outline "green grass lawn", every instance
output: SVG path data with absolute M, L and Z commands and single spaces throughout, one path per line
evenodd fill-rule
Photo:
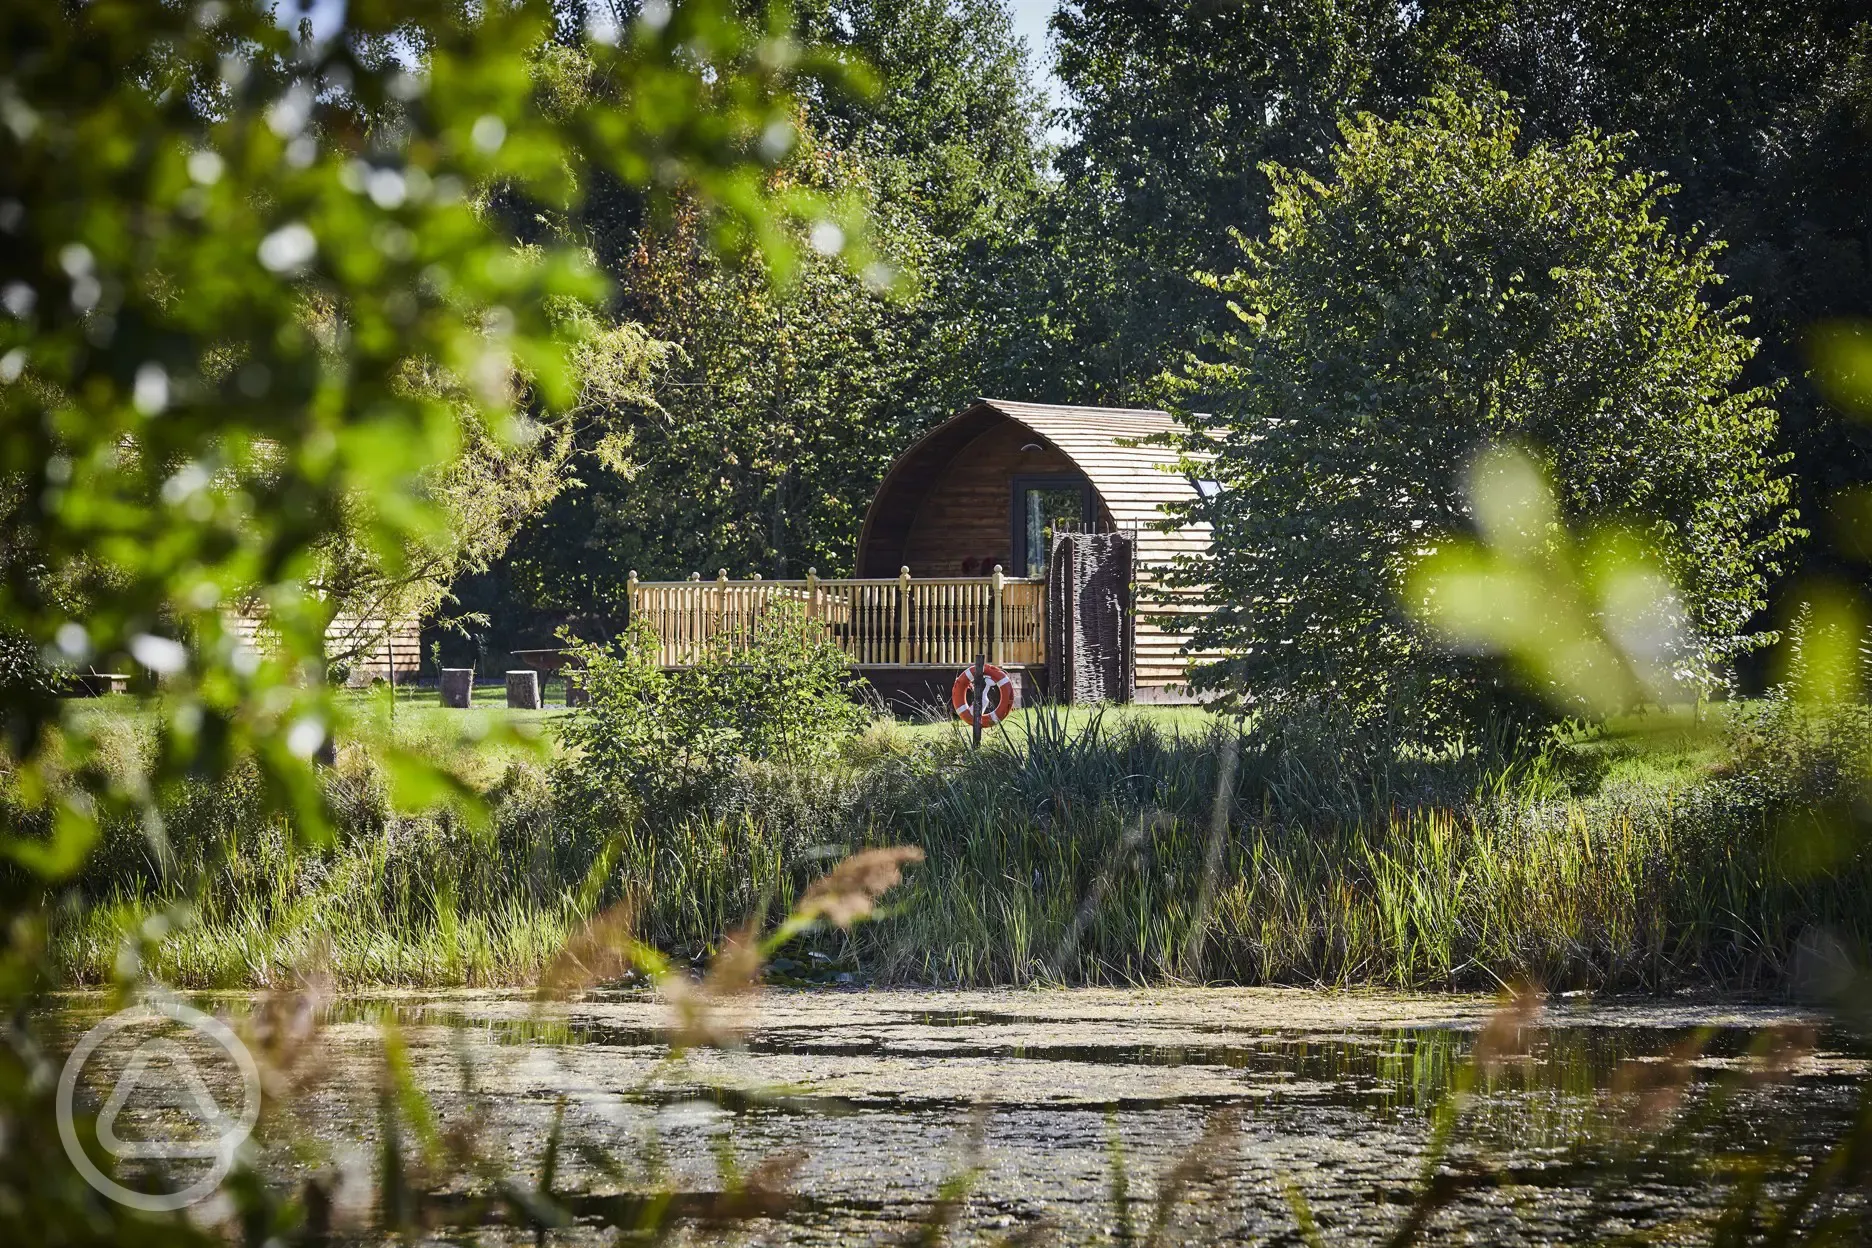
M 1733 743 L 1728 731 L 1737 716 L 1760 704 L 1750 699 L 1707 705 L 1699 713 L 1695 707 L 1685 706 L 1614 718 L 1601 727 L 1567 737 L 1566 746 L 1584 760 L 1603 768 L 1600 784 L 1633 783 L 1657 789 L 1680 789 L 1704 777 L 1730 757 Z
M 550 752 L 556 723 L 571 713 L 562 705 L 550 705 L 539 712 L 506 709 L 500 688 L 478 690 L 474 705 L 466 710 L 442 707 L 437 689 L 424 687 L 398 689 L 393 711 L 387 688 L 346 692 L 345 700 L 357 723 L 357 735 L 367 741 L 393 741 L 407 748 L 426 749 L 453 760 L 457 770 L 464 770 L 464 752 L 480 755 L 467 770 L 484 774 L 529 748 L 525 742 L 536 739 Z M 984 732 L 984 745 L 993 748 L 1021 743 L 1037 715 L 1065 715 L 1067 731 L 1075 737 L 1097 723 L 1106 732 L 1130 722 L 1147 722 L 1169 736 L 1200 737 L 1212 729 L 1217 717 L 1200 707 L 1121 707 L 1023 708 L 1002 724 Z M 909 746 L 970 740 L 969 726 L 953 718 L 884 721 L 873 731 Z M 517 744 L 496 729 L 511 729 L 522 740 Z
M 1592 788 L 1628 784 L 1659 790 L 1679 790 L 1703 778 L 1730 756 L 1731 742 L 1727 731 L 1736 713 L 1757 703 L 1742 701 L 1707 705 L 1700 713 L 1688 705 L 1617 717 L 1604 725 L 1562 736 L 1563 748 L 1579 765 L 1574 771 L 1593 778 Z M 1078 735 L 1096 722 L 1107 732 L 1133 722 L 1147 723 L 1168 736 L 1200 737 L 1213 730 L 1219 716 L 1200 706 L 1135 706 L 1063 708 L 1069 734 Z M 971 732 L 965 724 L 952 720 L 900 723 L 894 729 L 914 741 L 966 740 Z M 984 743 L 1020 742 L 1035 716 L 1062 714 L 1062 708 L 1024 708 L 1013 713 L 1004 724 L 984 732 Z
M 568 713 L 558 686 L 550 690 L 557 697 L 539 710 L 508 709 L 503 688 L 499 686 L 478 686 L 469 709 L 443 707 L 437 687 L 399 687 L 393 705 L 388 687 L 380 686 L 370 689 L 344 690 L 339 696 L 352 715 L 375 726 L 388 727 L 394 718 L 399 731 L 407 729 L 484 735 L 495 724 L 548 726 Z
M 502 687 L 478 687 L 471 707 L 464 709 L 442 707 L 435 686 L 398 688 L 393 704 L 389 687 L 380 687 L 340 691 L 339 700 L 350 722 L 339 730 L 339 746 L 356 743 L 369 746 L 390 743 L 424 754 L 475 783 L 490 784 L 516 759 L 549 757 L 552 747 L 553 725 L 569 713 L 562 703 L 536 711 L 507 709 Z M 152 728 L 155 710 L 151 702 L 133 695 L 121 694 L 68 702 L 68 713 L 92 732 L 108 740 L 117 737 L 125 748 Z
M 427 751 L 469 773 L 492 776 L 514 758 L 551 752 L 555 725 L 571 713 L 563 704 L 562 686 L 555 684 L 547 692 L 555 701 L 539 711 L 508 709 L 500 685 L 479 686 L 470 709 L 443 708 L 435 686 L 406 686 L 396 690 L 394 701 L 387 686 L 343 691 L 339 696 L 352 721 L 347 738 L 368 743 L 392 741 L 406 748 Z M 1564 739 L 1567 748 L 1600 785 L 1626 783 L 1664 790 L 1683 788 L 1709 773 L 1729 755 L 1728 726 L 1736 714 L 1753 703 L 1712 703 L 1701 712 L 1682 707 L 1625 716 Z M 1212 730 L 1219 717 L 1201 706 L 1129 706 L 1107 707 L 1032 707 L 1016 710 L 1004 723 L 984 731 L 985 746 L 1019 745 L 1041 716 L 1064 716 L 1068 735 L 1077 736 L 1095 724 L 1108 733 L 1141 722 L 1168 736 L 1200 737 Z M 968 741 L 971 729 L 957 719 L 902 719 L 881 723 L 871 733 L 907 745 Z M 71 702 L 70 711 L 83 721 L 113 720 L 132 733 L 150 718 L 148 704 L 129 694 Z

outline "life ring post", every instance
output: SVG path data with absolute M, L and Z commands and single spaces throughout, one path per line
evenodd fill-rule
M 972 725 L 974 742 L 978 748 L 982 729 L 1001 722 L 1012 712 L 1014 700 L 1014 683 L 1006 672 L 986 659 L 986 654 L 978 654 L 974 662 L 964 667 L 955 678 L 951 690 L 951 704 L 954 715 Z
M 974 662 L 971 699 L 973 743 L 971 749 L 979 750 L 983 727 L 983 717 L 986 668 L 986 655 L 978 653 Z

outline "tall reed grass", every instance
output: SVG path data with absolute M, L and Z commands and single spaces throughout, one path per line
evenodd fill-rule
M 865 961 L 883 978 L 960 984 L 1205 981 L 1489 988 L 1504 983 L 1659 990 L 1690 985 L 1758 988 L 1785 983 L 1802 943 L 1818 937 L 1863 948 L 1872 929 L 1872 862 L 1855 848 L 1816 870 L 1797 853 L 1793 829 L 1859 783 L 1850 767 L 1816 777 L 1812 752 L 1774 737 L 1800 758 L 1732 759 L 1731 770 L 1679 791 L 1625 783 L 1582 795 L 1565 791 L 1547 760 L 1491 768 L 1472 758 L 1424 760 L 1367 779 L 1387 805 L 1348 810 L 1338 802 L 1353 782 L 1246 745 L 1248 756 L 1217 807 L 1228 751 L 1241 747 L 1227 729 L 1173 739 L 1135 722 L 1107 735 L 1096 728 L 1073 738 L 1039 729 L 1004 751 L 921 786 L 907 784 L 897 834 L 931 853 L 903 895 L 900 915 L 866 933 Z
M 884 918 L 853 933 L 818 936 L 798 974 L 822 968 L 883 982 L 951 985 L 1206 982 L 1489 988 L 1502 984 L 1661 990 L 1692 986 L 1762 989 L 1788 984 L 1803 947 L 1865 948 L 1872 933 L 1872 863 L 1853 841 L 1817 855 L 1800 849 L 1856 796 L 1864 727 L 1810 731 L 1793 722 L 1753 727 L 1729 740 L 1722 767 L 1682 785 L 1583 782 L 1560 756 L 1495 763 L 1480 749 L 1372 765 L 1324 740 L 1241 738 L 1232 725 L 1169 733 L 1147 719 L 1038 716 L 975 755 L 947 739 L 877 727 L 832 763 L 744 765 L 702 803 L 655 823 L 626 824 L 585 802 L 560 801 L 550 768 L 514 761 L 487 792 L 492 818 L 479 826 L 449 808 L 398 816 L 366 751 L 347 749 L 327 778 L 343 830 L 332 846 L 290 852 L 288 828 L 258 820 L 241 781 L 177 796 L 156 850 L 146 828 L 114 828 L 53 932 L 57 959 L 74 982 L 103 980 L 129 948 L 165 980 L 192 987 L 264 984 L 318 961 L 344 981 L 415 986 L 528 982 L 594 906 L 629 898 L 644 940 L 698 961 L 752 913 L 782 914 L 832 856 L 863 846 L 910 843 L 927 851 Z M 581 886 L 610 845 L 598 892 Z

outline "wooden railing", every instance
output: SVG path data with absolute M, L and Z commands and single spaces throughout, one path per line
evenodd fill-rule
M 961 667 L 982 653 L 1000 665 L 1037 665 L 1044 662 L 1044 581 L 993 576 L 968 578 L 912 578 L 907 568 L 891 579 L 822 579 L 810 570 L 805 580 L 729 580 L 723 572 L 714 581 L 640 582 L 632 572 L 628 589 L 630 620 L 647 622 L 656 635 L 663 667 L 685 667 L 711 642 L 737 649 L 748 643 L 762 614 L 777 602 L 797 603 L 807 618 L 820 622 L 855 667 Z

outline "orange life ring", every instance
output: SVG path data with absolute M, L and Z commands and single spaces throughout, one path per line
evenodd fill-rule
M 984 664 L 983 671 L 984 684 L 982 722 L 984 727 L 996 724 L 1012 711 L 1014 698 L 1013 682 L 1007 674 L 993 664 Z M 955 713 L 964 723 L 973 724 L 973 713 L 970 705 L 975 669 L 971 663 L 957 677 L 952 687 L 952 706 Z

